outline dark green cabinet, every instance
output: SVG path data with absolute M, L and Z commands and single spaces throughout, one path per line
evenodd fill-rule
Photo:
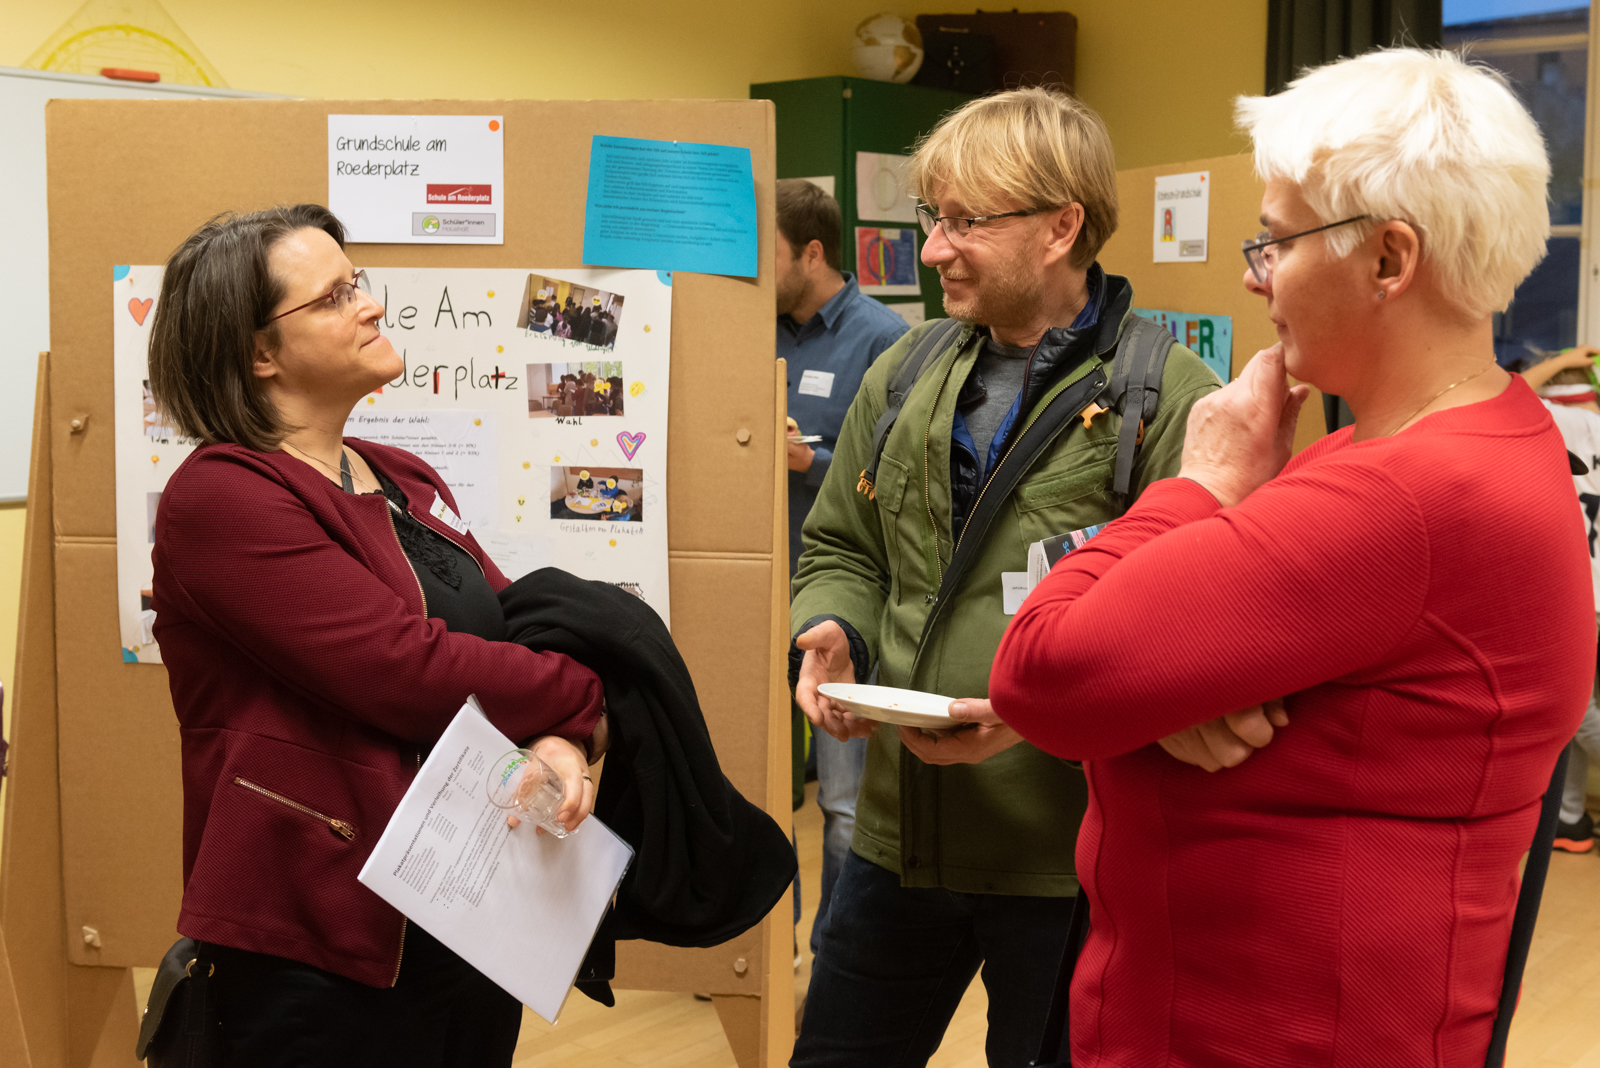
M 831 77 L 755 84 L 750 87 L 750 98 L 773 100 L 776 114 L 778 178 L 832 176 L 843 218 L 842 267 L 855 273 L 855 228 L 859 226 L 910 227 L 919 253 L 923 236 L 917 225 L 857 217 L 856 156 L 858 152 L 909 154 L 917 138 L 931 129 L 943 115 L 973 98 L 963 93 L 848 77 Z M 921 295 L 879 296 L 887 304 L 923 302 L 928 318 L 943 316 L 938 274 L 918 261 Z

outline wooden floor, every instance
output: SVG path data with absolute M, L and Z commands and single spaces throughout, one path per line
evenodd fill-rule
M 1531 953 L 1521 1003 L 1513 1025 L 1506 1068 L 1600 1068 L 1600 850 L 1580 856 L 1554 854 Z M 526 1009 L 514 1066 L 520 1068 L 736 1068 L 712 1005 L 682 994 L 618 991 L 616 1008 L 607 1009 L 574 992 L 557 1027 L 549 1026 Z M 983 1068 L 986 1000 L 980 983 L 975 982 L 964 998 L 940 1048 L 930 1064 L 934 1068 Z M 795 830 L 800 853 L 804 908 L 800 929 L 803 963 L 796 981 L 801 991 L 809 974 L 808 938 L 817 900 L 820 875 L 821 819 L 811 783 L 805 807 L 795 814 Z M 135 969 L 141 1006 L 154 970 Z M 1600 810 L 1600 799 L 1591 797 L 1591 811 Z

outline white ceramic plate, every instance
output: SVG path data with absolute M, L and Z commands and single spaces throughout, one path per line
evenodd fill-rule
M 855 715 L 883 723 L 930 729 L 949 729 L 964 725 L 948 715 L 948 708 L 953 699 L 932 693 L 874 685 L 827 683 L 818 687 L 820 693 L 845 707 Z

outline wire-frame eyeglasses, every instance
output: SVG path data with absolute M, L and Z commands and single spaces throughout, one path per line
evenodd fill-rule
M 1251 272 L 1258 284 L 1265 285 L 1270 278 L 1275 260 L 1274 246 L 1301 237 L 1364 220 L 1369 216 L 1362 215 L 1279 238 L 1273 238 L 1268 231 L 1261 231 L 1253 241 L 1241 242 L 1242 251 Z
M 351 281 L 338 283 L 328 292 L 312 300 L 267 319 L 268 324 L 293 313 L 326 301 L 345 319 L 350 318 L 358 301 L 356 296 L 357 290 L 371 296 L 371 289 L 365 270 L 359 270 Z

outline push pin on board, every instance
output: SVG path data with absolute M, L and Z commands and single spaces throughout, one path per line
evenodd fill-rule
M 1108 410 L 1092 400 L 1079 414 L 1082 419 L 1085 429 L 1089 429 L 1094 418 Z

